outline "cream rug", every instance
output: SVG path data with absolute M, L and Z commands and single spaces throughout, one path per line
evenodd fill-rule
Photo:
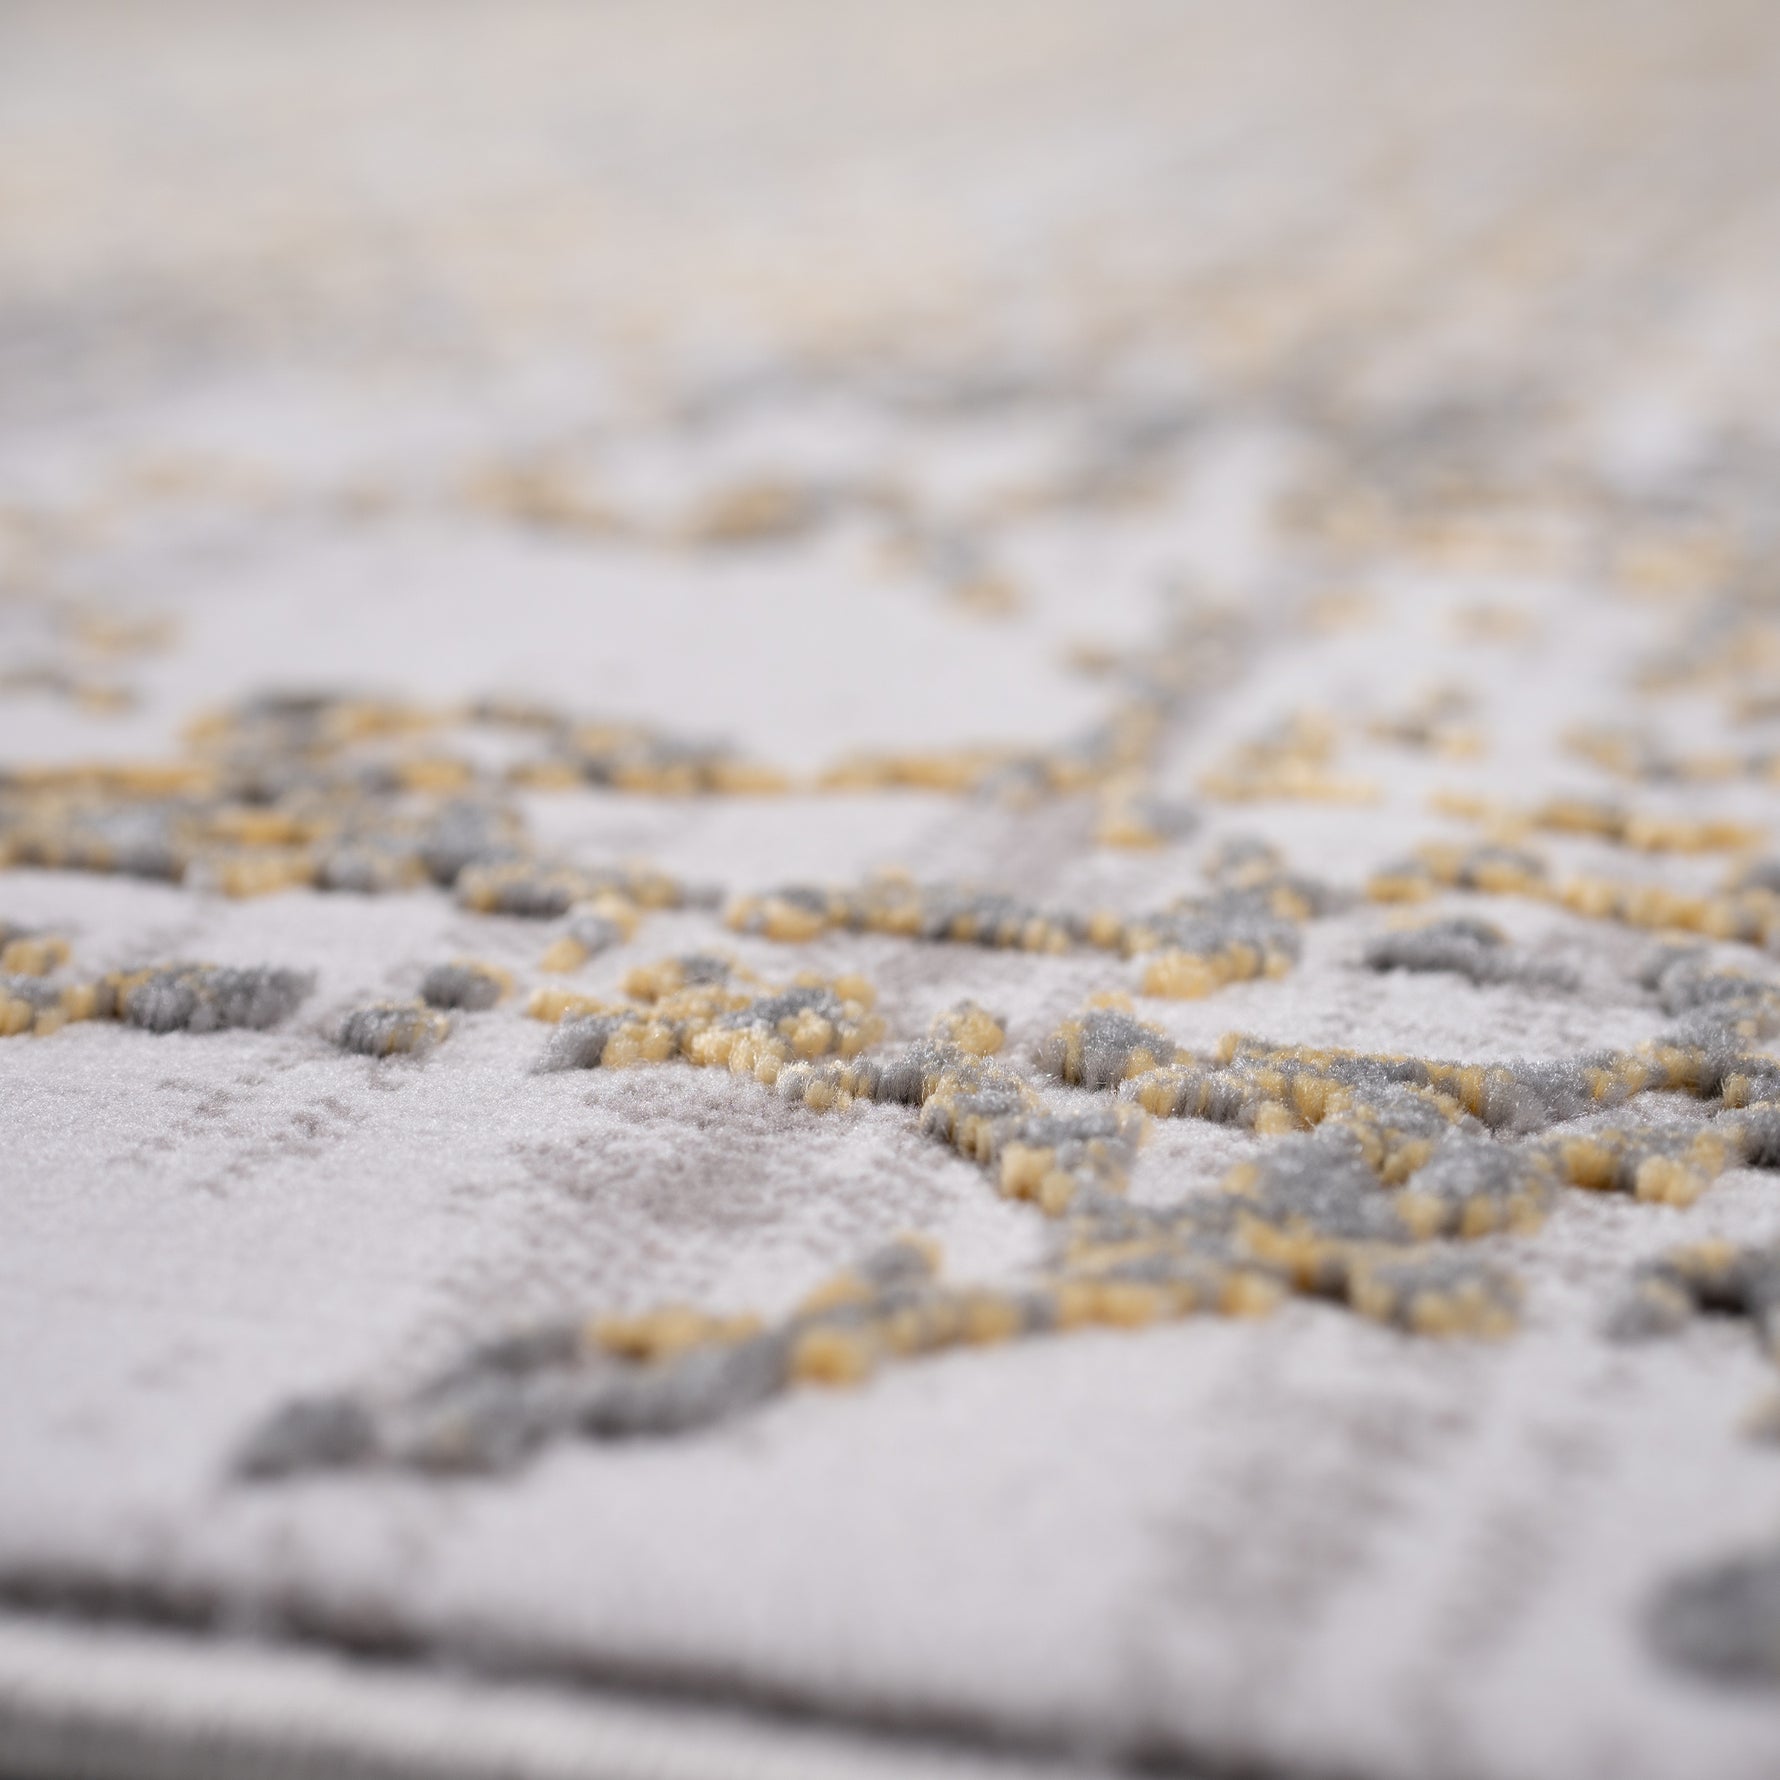
M 876 9 L 666 6 L 9 7 L 0 29 L 0 1771 L 58 1775 L 628 1775 L 1165 1772 L 1431 1780 L 1754 1780 L 1780 1771 L 1780 1118 L 1779 837 L 1780 23 L 1750 4 L 932 4 Z

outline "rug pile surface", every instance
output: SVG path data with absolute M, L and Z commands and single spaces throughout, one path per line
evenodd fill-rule
M 1070 4 L 420 7 L 9 7 L 0 41 L 0 1770 L 48 1774 L 1232 1773 L 1421 1780 L 1756 1779 L 1780 1768 L 1780 183 L 1780 28 L 1765 5 Z

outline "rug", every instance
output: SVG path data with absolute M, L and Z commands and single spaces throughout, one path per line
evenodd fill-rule
M 1762 4 L 1161 4 L 423 6 L 12 6 L 0 35 L 0 1771 L 45 1775 L 1213 1774 L 1435 1780 L 1756 1779 L 1780 1767 L 1780 974 L 1780 630 L 1775 621 L 1780 28 Z

